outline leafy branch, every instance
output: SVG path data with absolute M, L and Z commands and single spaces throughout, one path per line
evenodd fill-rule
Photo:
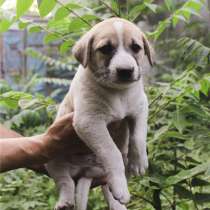
M 172 24 L 173 27 L 175 27 L 179 22 L 180 21 L 188 22 L 190 19 L 192 15 L 194 15 L 199 16 L 199 12 L 204 4 L 204 0 L 189 0 L 183 4 L 182 7 L 178 9 L 173 13 L 166 19 L 162 21 L 160 21 L 155 31 L 149 33 L 147 34 L 156 40 L 157 40 L 162 33 Z

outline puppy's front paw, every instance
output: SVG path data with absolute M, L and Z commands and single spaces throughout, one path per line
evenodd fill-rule
M 141 156 L 135 155 L 133 155 L 129 157 L 128 170 L 129 174 L 132 175 L 136 176 L 140 175 L 144 175 L 146 171 L 146 170 L 148 167 L 148 158 L 146 153 L 144 154 L 139 155 Z
M 67 201 L 58 201 L 54 209 L 55 210 L 73 210 L 75 206 L 74 203 Z
M 113 175 L 114 176 L 109 176 L 108 181 L 109 179 L 109 185 L 110 191 L 111 191 L 114 198 L 122 204 L 125 204 L 129 202 L 130 198 L 130 194 L 128 190 L 127 182 L 126 178 L 124 174 L 120 174 L 119 176 Z

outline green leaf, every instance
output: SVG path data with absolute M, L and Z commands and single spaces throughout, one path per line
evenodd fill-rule
M 114 12 L 118 14 L 119 12 L 119 6 L 116 0 L 111 0 L 111 7 L 113 11 L 116 11 Z
M 6 32 L 12 24 L 12 21 L 6 20 L 8 19 L 4 19 L 0 21 L 0 32 Z
M 0 6 L 2 6 L 5 1 L 6 0 L 0 0 Z
M 156 11 L 158 7 L 156 4 L 146 3 L 144 3 L 147 8 L 148 8 L 155 13 L 156 13 Z
M 186 19 L 188 19 L 192 16 L 190 15 L 194 15 L 200 17 L 201 17 L 199 13 L 190 8 L 183 8 L 179 11 L 181 11 Z
M 31 6 L 33 2 L 33 0 L 17 0 L 16 3 L 16 12 L 17 18 L 18 18 L 24 14 Z
M 208 168 L 210 164 L 210 162 L 206 162 L 204 163 L 199 165 L 191 169 L 187 170 L 183 170 L 177 174 L 173 176 L 168 177 L 165 181 L 164 186 L 166 187 L 170 187 L 168 186 L 174 185 L 182 181 L 193 177 L 198 174 L 205 172 Z
M 62 38 L 62 37 L 55 34 L 46 34 L 43 41 L 44 41 L 45 44 L 47 44 L 54 41 Z
M 204 78 L 204 79 L 200 81 L 200 90 L 204 95 L 208 96 L 210 88 L 210 81 L 208 81 L 208 80 Z
M 95 15 L 90 14 L 86 14 L 82 16 L 82 18 L 89 22 L 90 21 L 96 20 L 100 20 L 100 17 L 99 17 Z
M 134 20 L 138 17 L 141 12 L 146 8 L 146 5 L 142 3 L 140 4 L 139 4 L 135 6 L 130 10 L 129 15 L 129 19 Z
M 7 98 L 2 101 L 0 99 L 0 106 L 1 106 L 11 109 L 17 109 L 18 108 L 18 104 L 16 100 L 12 100 L 12 99 Z
M 33 99 L 20 99 L 18 103 L 19 107 L 22 109 L 27 109 L 33 106 L 40 101 L 36 98 Z
M 174 5 L 173 0 L 164 0 L 166 6 L 169 11 L 173 11 Z
M 74 10 L 82 8 L 83 7 L 78 4 L 70 3 L 68 4 L 63 6 L 58 9 L 55 14 L 55 20 L 59 20 L 64 18 L 68 16 L 71 12 L 70 10 Z
M 33 25 L 29 27 L 29 32 L 32 33 L 36 33 L 41 31 L 43 29 L 39 26 L 35 26 Z
M 5 93 L 1 95 L 0 96 L 0 97 L 7 98 L 11 98 L 15 100 L 19 100 L 21 98 L 27 99 L 31 99 L 32 97 L 30 94 L 22 92 L 14 91 L 10 91 Z
M 196 0 L 193 0 L 186 2 L 185 6 L 186 8 L 190 8 L 197 12 L 200 11 L 200 10 L 203 5 L 201 2 L 202 1 Z
M 162 126 L 160 129 L 156 130 L 153 140 L 151 142 L 158 140 L 160 137 L 164 135 L 164 133 L 168 132 L 169 128 L 168 124 L 167 126 Z
M 39 10 L 40 16 L 43 17 L 49 14 L 55 6 L 56 4 L 56 0 L 41 0 L 38 6 Z
M 177 107 L 177 109 L 174 115 L 173 122 L 174 125 L 181 134 L 182 134 L 184 129 L 185 129 L 186 125 L 187 125 L 184 113 L 182 113 Z
M 24 29 L 28 26 L 30 22 L 26 22 L 20 21 L 18 25 L 19 29 Z
M 60 47 L 60 53 L 62 54 L 66 53 L 69 49 L 70 48 L 72 47 L 75 41 L 73 40 L 69 40 L 64 42 L 63 42 Z
M 148 35 L 154 37 L 155 40 L 158 39 L 158 38 L 165 30 L 170 24 L 170 20 L 168 19 L 167 19 L 163 21 L 160 21 L 157 28 L 154 32 L 148 33 Z
M 89 27 L 84 21 L 79 18 L 75 18 L 70 22 L 69 27 L 69 32 L 77 32 L 85 28 Z
M 56 11 L 55 16 L 56 17 L 54 17 L 56 21 L 59 20 L 60 20 L 68 16 L 70 13 L 68 9 L 65 7 L 63 6 L 61 7 Z
M 14 91 L 11 91 L 4 93 L 0 95 L 0 105 L 2 105 L 9 108 L 14 109 L 16 109 L 18 106 L 18 101 L 21 99 L 31 99 L 32 97 L 31 95 L 26 93 Z
M 174 28 L 177 24 L 179 20 L 181 20 L 185 22 L 187 22 L 186 18 L 184 16 L 180 15 L 174 15 L 172 18 L 172 24 Z

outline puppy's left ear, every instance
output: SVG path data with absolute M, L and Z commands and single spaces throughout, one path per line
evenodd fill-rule
M 72 50 L 72 52 L 75 57 L 83 66 L 83 67 L 87 67 L 89 61 L 91 57 L 91 52 L 93 40 L 93 35 L 90 33 L 88 33 L 84 35 L 76 43 Z
M 151 66 L 153 66 L 152 50 L 152 49 L 151 45 L 150 45 L 148 40 L 144 34 L 143 36 L 143 41 L 145 54 L 148 58 L 148 60 Z

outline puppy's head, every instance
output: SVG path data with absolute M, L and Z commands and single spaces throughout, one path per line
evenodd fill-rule
M 127 86 L 134 82 L 139 80 L 141 76 L 145 55 L 146 55 L 150 63 L 152 66 L 152 62 L 150 46 L 145 36 L 140 30 L 139 28 L 132 23 L 126 20 L 118 18 L 112 18 L 99 23 L 96 25 L 79 40 L 76 44 L 73 49 L 73 53 L 76 58 L 83 66 L 88 68 L 93 74 L 98 81 L 113 87 L 120 86 Z

